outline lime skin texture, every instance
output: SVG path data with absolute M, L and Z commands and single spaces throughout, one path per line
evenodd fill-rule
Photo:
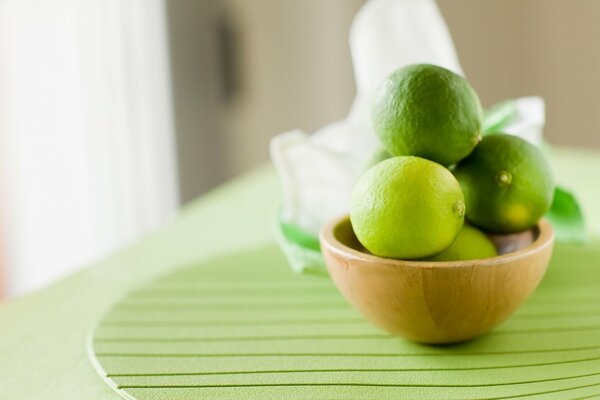
M 466 217 L 469 222 L 487 232 L 503 234 L 514 233 L 530 229 L 536 225 L 539 220 L 550 208 L 555 187 L 554 179 L 549 164 L 541 151 L 533 145 L 522 139 L 512 135 L 502 134 L 493 134 L 485 137 L 470 155 L 456 166 L 454 173 L 463 190 L 466 204 Z
M 482 124 L 482 109 L 478 95 L 465 78 L 447 69 L 429 64 L 414 64 L 399 69 L 392 73 L 375 91 L 372 106 L 372 117 L 373 127 L 385 149 L 393 156 L 410 155 L 422 157 L 439 163 L 445 166 L 453 165 L 470 154 L 481 138 Z
M 460 186 L 450 171 L 438 164 L 422 158 L 411 156 L 400 156 L 390 158 L 375 165 L 360 178 L 353 191 L 350 210 L 350 219 L 356 235 L 361 244 L 374 255 L 388 258 L 403 259 L 420 259 L 433 256 L 442 252 L 455 240 L 463 225 L 465 212 L 464 197 Z
M 497 255 L 497 251 L 495 246 L 491 240 L 482 232 L 475 227 L 465 224 L 456 239 L 448 248 L 438 255 L 428 260 L 433 261 L 457 261 L 481 259 L 493 257 Z

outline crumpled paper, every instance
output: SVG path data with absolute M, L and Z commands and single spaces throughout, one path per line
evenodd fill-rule
M 303 245 L 308 237 L 317 240 L 319 229 L 329 220 L 348 212 L 352 188 L 370 156 L 381 146 L 371 126 L 370 117 L 370 106 L 372 93 L 381 81 L 397 68 L 414 63 L 434 63 L 463 75 L 449 32 L 434 0 L 369 0 L 356 15 L 350 31 L 350 45 L 357 89 L 356 98 L 346 119 L 329 124 L 311 135 L 299 130 L 282 133 L 272 139 L 270 147 L 271 157 L 282 183 L 282 203 L 277 223 L 278 241 L 295 271 L 323 271 L 324 267 L 318 249 Z M 544 119 L 544 103 L 540 97 L 530 97 L 502 103 L 490 110 L 487 114 L 483 126 L 521 136 L 536 144 L 541 142 Z

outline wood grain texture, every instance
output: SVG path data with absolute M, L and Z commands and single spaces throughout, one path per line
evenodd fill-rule
M 551 257 L 554 236 L 551 226 L 545 221 L 541 221 L 531 244 L 520 243 L 523 248 L 514 252 L 487 259 L 449 262 L 409 261 L 389 259 L 374 256 L 364 251 L 354 236 L 349 218 L 343 217 L 326 224 L 321 233 L 322 249 L 330 275 L 346 299 L 367 318 L 391 333 L 424 343 L 442 344 L 459 342 L 476 337 L 492 329 L 511 315 L 525 302 L 541 281 Z M 522 235 L 510 235 L 516 244 L 522 242 Z M 507 242 L 500 237 L 500 247 L 507 247 Z

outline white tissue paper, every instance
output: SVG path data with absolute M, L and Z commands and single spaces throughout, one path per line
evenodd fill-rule
M 353 22 L 350 34 L 350 46 L 354 68 L 357 92 L 353 105 L 346 119 L 329 124 L 311 135 L 299 130 L 282 133 L 272 139 L 270 149 L 272 160 L 281 180 L 283 193 L 279 222 L 294 226 L 302 233 L 316 238 L 321 227 L 329 220 L 348 212 L 351 193 L 355 181 L 363 171 L 365 163 L 380 145 L 371 125 L 370 118 L 371 95 L 380 82 L 396 69 L 412 63 L 428 63 L 440 65 L 462 75 L 462 71 L 449 32 L 434 0 L 370 0 L 360 9 Z M 487 118 L 491 118 L 490 126 L 497 130 L 502 129 L 508 133 L 519 135 L 537 144 L 541 141 L 541 135 L 544 122 L 544 104 L 541 98 L 532 97 L 506 102 L 497 110 L 492 109 Z M 279 235 L 279 241 L 294 271 L 316 271 L 324 269 L 320 258 L 306 252 L 290 237 Z
M 544 100 L 540 97 L 525 97 L 514 100 L 515 108 L 515 112 L 513 116 L 501 130 L 504 133 L 516 135 L 528 141 L 537 146 L 542 145 L 543 133 L 543 128 L 545 124 L 545 107 Z

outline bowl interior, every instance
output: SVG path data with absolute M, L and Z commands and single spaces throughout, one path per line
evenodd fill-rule
M 486 234 L 494 244 L 499 255 L 502 255 L 518 251 L 528 247 L 536 241 L 540 234 L 539 227 L 522 232 L 511 234 Z M 333 236 L 343 245 L 357 251 L 367 254 L 371 254 L 358 240 L 354 232 L 349 218 L 344 218 L 333 228 Z

